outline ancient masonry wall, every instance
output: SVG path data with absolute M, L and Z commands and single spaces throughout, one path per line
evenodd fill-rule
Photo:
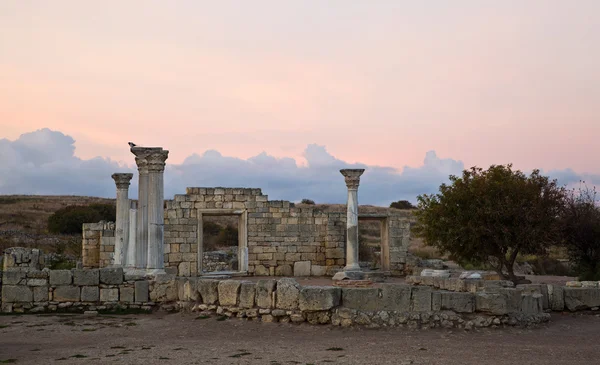
M 200 230 L 203 215 L 231 214 L 240 216 L 240 271 L 246 271 L 252 275 L 269 276 L 314 275 L 331 275 L 345 265 L 346 208 L 341 207 L 339 211 L 330 211 L 318 206 L 293 207 L 288 201 L 270 201 L 259 189 L 237 188 L 187 188 L 186 194 L 176 195 L 174 200 L 166 202 L 164 229 L 165 269 L 180 276 L 198 276 L 198 257 L 202 247 Z M 388 270 L 393 273 L 401 274 L 404 267 L 410 236 L 410 223 L 413 218 L 411 212 L 382 208 L 375 213 L 359 213 L 359 218 L 383 220 L 387 245 L 382 251 Z
M 83 224 L 82 255 L 82 263 L 84 268 L 97 268 L 108 267 L 113 263 L 113 259 L 115 246 L 115 222 L 104 222 L 102 221 L 98 223 L 87 223 Z

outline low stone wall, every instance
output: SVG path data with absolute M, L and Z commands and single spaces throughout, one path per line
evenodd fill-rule
M 523 294 L 514 290 L 504 294 L 472 293 L 460 293 L 434 290 L 426 286 L 414 286 L 403 284 L 382 284 L 376 288 L 349 288 L 310 286 L 300 286 L 294 279 L 286 278 L 278 280 L 271 279 L 257 281 L 204 279 L 164 275 L 151 282 L 151 300 L 161 303 L 162 308 L 168 310 L 188 310 L 201 311 L 203 315 L 212 314 L 269 322 L 308 322 L 312 324 L 330 324 L 338 326 L 363 325 L 368 327 L 391 326 L 404 326 L 417 328 L 442 327 L 468 328 L 477 326 L 526 325 L 548 321 L 550 315 L 543 312 L 541 296 L 536 294 Z
M 83 224 L 82 255 L 82 263 L 84 268 L 100 268 L 110 266 L 113 262 L 115 239 L 115 223 L 102 221 L 98 223 L 87 223 Z
M 87 269 L 77 270 L 40 270 L 28 268 L 10 268 L 2 273 L 1 311 L 5 313 L 15 312 L 19 313 L 28 312 L 33 313 L 49 311 L 66 311 L 107 310 L 119 308 L 133 308 L 151 310 L 154 305 L 149 299 L 149 282 L 142 278 L 128 277 L 124 275 L 122 268 Z

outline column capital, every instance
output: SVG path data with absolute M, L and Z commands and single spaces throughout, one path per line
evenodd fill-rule
M 364 173 L 365 169 L 341 169 L 340 172 L 345 178 L 345 182 L 347 186 L 348 189 L 358 189 L 358 188 L 360 181 L 360 176 Z
M 152 152 L 147 158 L 148 168 L 149 172 L 163 172 L 165 168 L 166 163 L 165 162 L 168 157 L 169 150 L 162 150 L 160 151 Z
M 128 189 L 130 184 L 131 178 L 132 180 L 133 174 L 131 173 L 115 173 L 111 175 L 116 184 L 117 189 Z
M 165 161 L 168 156 L 168 151 L 160 147 L 149 147 L 133 146 L 130 150 L 135 156 L 136 165 L 138 166 L 138 171 L 142 174 L 146 174 L 150 171 L 164 171 Z

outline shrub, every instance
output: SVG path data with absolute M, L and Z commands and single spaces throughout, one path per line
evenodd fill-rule
M 83 223 L 93 223 L 101 221 L 115 221 L 116 217 L 116 209 L 114 205 L 110 204 L 93 204 L 86 206 L 69 206 L 59 209 L 48 218 L 48 230 L 53 233 L 66 234 L 78 234 L 82 233 L 82 227 Z
M 315 205 L 315 202 L 313 200 L 309 199 L 302 199 L 301 202 L 301 204 L 314 205 Z
M 390 208 L 401 209 L 417 209 L 417 207 L 413 205 L 413 204 L 406 200 L 400 200 L 396 202 L 392 202 L 390 205 Z

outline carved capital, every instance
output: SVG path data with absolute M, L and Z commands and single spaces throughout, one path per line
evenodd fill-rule
M 339 172 L 345 177 L 345 181 L 348 189 L 354 189 L 354 190 L 358 189 L 358 188 L 360 181 L 360 176 L 364 173 L 365 169 L 343 169 Z
M 169 151 L 165 150 L 155 152 L 151 153 L 147 158 L 148 170 L 150 172 L 163 172 L 165 168 L 166 163 L 165 162 L 168 157 Z
M 131 178 L 132 180 L 133 174 L 131 173 L 115 173 L 110 177 L 112 177 L 116 184 L 117 189 L 128 189 L 130 184 Z
M 159 147 L 145 147 L 135 146 L 131 148 L 131 152 L 136 156 L 135 159 L 140 174 L 146 174 L 150 172 L 160 172 L 164 171 L 165 164 L 165 160 L 167 159 L 169 151 L 163 149 Z

